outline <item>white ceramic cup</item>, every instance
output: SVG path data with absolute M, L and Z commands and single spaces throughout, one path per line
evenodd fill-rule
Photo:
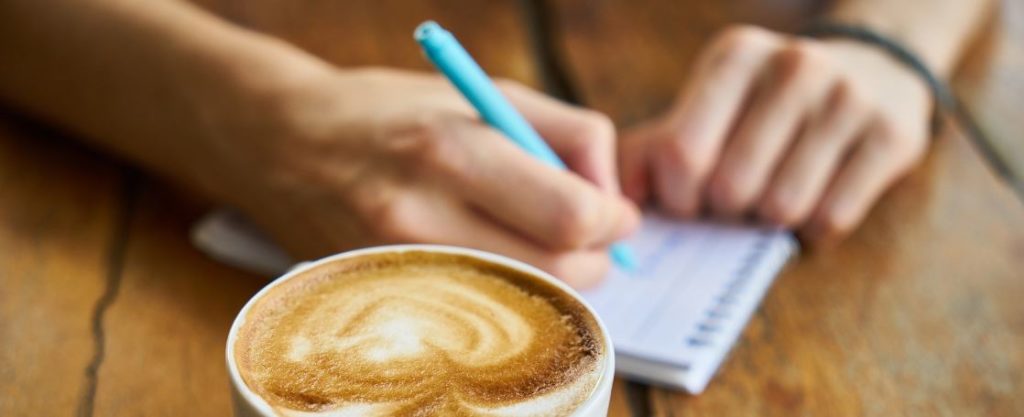
M 587 311 L 598 323 L 605 348 L 605 352 L 602 364 L 602 375 L 596 387 L 589 398 L 583 402 L 571 417 L 606 417 L 609 404 L 614 375 L 614 352 L 611 339 L 605 326 L 589 304 L 576 292 L 564 283 L 545 272 L 520 261 L 487 252 L 464 248 L 439 245 L 391 245 L 355 250 L 330 256 L 314 261 L 300 264 L 269 284 L 252 297 L 237 315 L 231 327 L 227 340 L 226 357 L 234 405 L 234 416 L 239 417 L 277 417 L 271 406 L 263 399 L 255 394 L 244 382 L 240 375 L 234 353 L 234 347 L 239 329 L 245 321 L 245 317 L 254 303 L 274 287 L 303 272 L 323 264 L 339 260 L 373 254 L 408 251 L 412 250 L 469 256 L 519 270 L 551 283 L 573 297 L 586 307 Z

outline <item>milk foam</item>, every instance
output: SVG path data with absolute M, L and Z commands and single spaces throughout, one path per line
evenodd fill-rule
M 601 375 L 601 359 L 605 352 L 597 324 L 578 301 L 545 281 L 509 268 L 460 255 L 409 252 L 361 256 L 322 265 L 275 287 L 252 306 L 236 340 L 235 357 L 246 385 L 284 416 L 417 415 L 559 416 L 569 414 L 592 393 Z

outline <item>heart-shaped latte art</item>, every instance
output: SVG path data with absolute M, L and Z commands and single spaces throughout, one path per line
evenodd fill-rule
M 604 354 L 596 324 L 578 301 L 540 279 L 506 267 L 456 255 L 406 253 L 385 255 L 327 264 L 281 284 L 254 305 L 236 343 L 236 357 L 247 385 L 282 413 L 292 415 L 343 415 L 358 411 L 360 415 L 564 415 L 590 394 L 599 378 L 599 358 Z

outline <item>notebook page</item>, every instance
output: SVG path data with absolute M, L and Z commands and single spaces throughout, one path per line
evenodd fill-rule
M 615 270 L 600 287 L 582 293 L 605 323 L 611 333 L 617 352 L 683 369 L 692 367 L 699 358 L 720 359 L 732 344 L 729 333 L 738 333 L 761 298 L 765 289 L 796 245 L 787 232 L 738 226 L 681 222 L 647 214 L 639 231 L 626 242 L 636 253 L 640 267 L 631 273 Z

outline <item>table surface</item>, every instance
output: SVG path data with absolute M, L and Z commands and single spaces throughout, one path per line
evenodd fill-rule
M 617 379 L 609 415 L 851 415 L 1024 416 L 1024 206 L 1006 183 L 1000 180 L 957 125 L 947 124 L 924 164 L 886 196 L 861 229 L 847 243 L 828 253 L 804 253 L 782 273 L 708 390 L 698 397 Z M 73 415 L 223 416 L 231 414 L 222 344 L 234 314 L 267 280 L 212 262 L 188 245 L 187 228 L 209 205 L 83 145 L 61 130 L 7 110 L 0 112 L 0 416 Z M 645 0 L 453 1 L 255 1 L 203 0 L 200 4 L 238 24 L 278 35 L 338 65 L 383 65 L 427 69 L 410 37 L 412 27 L 431 17 L 455 31 L 491 74 L 515 79 L 601 110 L 626 126 L 656 112 L 668 102 L 687 73 L 696 49 L 717 29 L 731 22 L 751 22 L 782 30 L 792 29 L 821 6 L 812 1 L 694 0 L 685 2 Z M 1012 174 L 1024 174 L 1024 119 L 1018 115 L 1024 101 L 1024 3 L 1009 1 L 971 51 L 955 84 Z

